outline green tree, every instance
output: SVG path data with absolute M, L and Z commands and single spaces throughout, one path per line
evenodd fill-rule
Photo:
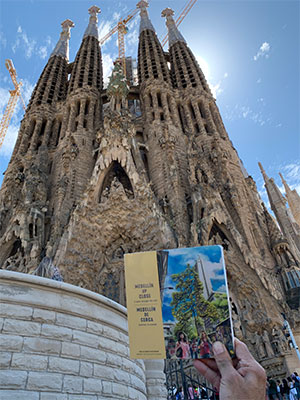
M 172 299 L 171 303 L 172 309 L 172 313 L 178 322 L 178 325 L 182 327 L 186 327 L 188 321 L 193 321 L 198 333 L 203 327 L 203 322 L 209 319 L 216 322 L 219 318 L 218 312 L 215 306 L 204 298 L 203 293 L 203 285 L 199 278 L 196 268 L 191 266 L 188 264 L 185 270 L 180 273 L 172 275 L 172 280 L 177 283 L 175 287 L 176 291 L 172 295 Z
M 214 300 L 212 303 L 217 308 L 220 320 L 224 320 L 228 318 L 229 317 L 229 313 L 228 302 L 226 293 L 215 293 Z

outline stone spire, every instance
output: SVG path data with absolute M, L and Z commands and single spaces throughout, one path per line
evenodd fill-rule
M 269 178 L 266 173 L 261 163 L 259 161 L 258 163 L 259 167 L 263 176 L 265 183 L 267 183 L 269 179 Z
M 155 32 L 155 30 L 150 20 L 148 15 L 147 8 L 149 6 L 147 1 L 143 0 L 142 0 L 138 3 L 137 4 L 137 8 L 141 9 L 140 10 L 140 15 L 141 19 L 140 24 L 140 33 L 145 30 L 150 30 L 154 32 Z
M 166 18 L 166 24 L 168 29 L 169 47 L 173 44 L 179 41 L 183 42 L 187 43 L 186 42 L 182 35 L 177 28 L 177 27 L 173 18 L 174 12 L 171 8 L 167 8 L 162 11 L 162 12 L 161 16 Z
M 50 56 L 50 57 L 55 56 L 59 56 L 65 58 L 68 62 L 69 58 L 69 46 L 70 32 L 70 28 L 74 27 L 74 23 L 71 20 L 67 19 L 61 23 L 61 25 L 63 29 L 60 35 L 60 38 L 56 46 Z
M 100 8 L 96 6 L 93 6 L 88 9 L 90 15 L 89 24 L 85 32 L 83 37 L 92 36 L 98 39 L 98 29 L 97 25 L 98 21 L 97 14 L 101 12 Z
M 266 174 L 261 164 L 259 163 L 260 168 L 265 182 L 265 186 L 268 196 L 270 203 L 271 208 L 275 215 L 284 236 L 289 242 L 291 245 L 291 250 L 299 255 L 300 247 L 300 237 L 298 231 L 298 224 L 295 224 L 292 220 L 290 210 L 286 206 L 286 200 L 280 191 L 273 178 L 269 178 Z
M 77 53 L 75 59 L 72 70 L 68 88 L 68 94 L 74 92 L 77 88 L 88 87 L 93 87 L 98 90 L 102 90 L 102 71 L 101 50 L 99 44 L 97 22 L 98 22 L 97 15 L 100 11 L 100 7 L 93 6 L 88 9 L 90 16 L 89 24 L 84 34 L 80 48 Z
M 286 194 L 286 198 L 288 202 L 290 209 L 291 212 L 296 222 L 299 226 L 300 228 L 300 197 L 296 190 L 291 190 L 289 186 L 283 177 L 281 173 L 279 173 L 280 176 L 285 189 Z

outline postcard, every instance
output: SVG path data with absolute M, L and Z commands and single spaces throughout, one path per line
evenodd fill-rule
M 234 355 L 233 348 L 233 333 L 223 251 L 222 247 L 218 245 L 189 248 L 181 248 L 139 253 L 125 254 L 125 277 L 128 317 L 130 352 L 130 358 L 157 359 L 161 358 L 176 359 L 200 359 L 213 357 L 212 348 L 213 342 L 217 340 L 223 342 L 232 356 Z

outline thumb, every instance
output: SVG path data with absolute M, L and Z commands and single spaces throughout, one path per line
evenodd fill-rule
M 217 341 L 218 342 L 213 343 L 213 351 L 216 363 L 220 372 L 222 378 L 226 378 L 224 377 L 231 375 L 232 377 L 232 372 L 234 372 L 235 371 L 229 354 L 225 347 L 221 342 Z

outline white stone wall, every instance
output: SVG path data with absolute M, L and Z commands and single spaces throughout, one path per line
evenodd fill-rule
M 126 309 L 118 304 L 100 295 L 68 284 L 25 274 L 0 270 L 0 294 L 1 298 L 0 311 L 0 400 L 99 400 L 114 399 L 147 400 L 145 369 L 143 360 L 133 360 L 129 358 Z

